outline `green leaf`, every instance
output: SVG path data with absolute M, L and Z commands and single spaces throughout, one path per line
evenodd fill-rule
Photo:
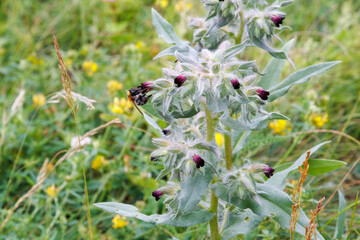
M 166 43 L 170 44 L 174 43 L 178 45 L 182 45 L 183 43 L 177 35 L 174 30 L 171 24 L 167 21 L 153 8 L 152 9 L 152 21 L 155 28 L 160 38 L 162 38 Z
M 265 184 L 270 186 L 274 186 L 280 189 L 284 189 L 286 184 L 286 180 L 289 173 L 294 170 L 299 168 L 297 167 L 302 165 L 305 160 L 307 155 L 307 151 L 303 154 L 296 160 L 294 164 L 293 164 L 288 168 L 282 171 L 275 173 L 271 178 L 267 180 Z M 331 141 L 326 141 L 328 142 L 324 142 L 310 149 L 310 156 L 319 149 L 319 148 L 325 144 L 329 143 Z
M 249 209 L 245 209 L 243 212 L 238 215 L 232 214 L 230 214 L 229 218 L 223 232 L 221 234 L 222 240 L 227 240 L 236 236 L 240 234 L 246 234 L 248 233 L 258 226 L 262 221 L 262 217 L 259 216 L 255 214 Z
M 348 164 L 347 163 L 343 161 L 336 160 L 322 159 L 310 159 L 309 161 L 309 165 L 310 165 L 308 173 L 311 175 L 315 176 L 318 175 L 335 170 L 336 169 L 344 166 Z
M 344 233 L 345 225 L 346 211 L 345 211 L 339 215 L 337 221 L 336 226 L 336 230 L 334 235 L 334 239 L 342 239 L 342 234 Z M 338 192 L 339 198 L 339 203 L 338 212 L 339 212 L 343 211 L 346 207 L 346 200 L 343 193 L 339 190 Z
M 336 65 L 340 63 L 340 61 L 334 61 L 332 62 L 327 62 L 314 65 L 308 67 L 300 70 L 292 74 L 282 81 L 277 85 L 268 90 L 270 94 L 268 101 L 270 102 L 286 94 L 293 85 L 307 82 L 311 77 L 318 75 L 328 70 Z
M 194 116 L 200 111 L 197 111 L 195 105 L 193 105 L 187 110 L 182 112 L 182 113 L 179 111 L 175 111 L 171 112 L 171 116 L 177 119 L 182 118 L 189 118 Z
M 252 37 L 251 39 L 252 41 L 256 46 L 265 50 L 268 51 L 269 54 L 276 58 L 281 59 L 287 59 L 293 66 L 293 64 L 289 58 L 288 60 L 286 53 L 282 51 L 280 51 L 271 47 L 264 39 L 259 39 L 255 37 Z
M 270 89 L 272 85 L 273 86 L 279 82 L 284 65 L 286 61 L 285 59 L 272 58 L 268 63 L 265 68 L 263 72 L 265 73 L 265 75 L 260 77 L 259 81 L 257 85 L 262 88 L 265 89 Z M 294 42 L 294 39 L 292 39 L 286 43 L 281 50 L 281 51 L 286 53 L 287 54 L 290 50 Z

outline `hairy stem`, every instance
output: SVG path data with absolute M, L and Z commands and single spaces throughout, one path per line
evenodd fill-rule
M 233 165 L 232 158 L 232 139 L 230 135 L 224 134 L 225 144 L 225 155 L 226 169 L 230 171 Z
M 214 240 L 218 240 L 219 238 L 219 234 L 217 217 L 218 199 L 213 191 L 211 193 L 210 209 L 208 209 L 216 215 L 210 220 L 209 225 L 210 223 L 211 239 Z M 214 137 L 215 129 L 215 122 L 211 113 L 210 110 L 206 107 L 206 103 L 204 103 L 205 111 L 206 115 L 207 131 L 207 142 L 209 142 L 213 141 Z

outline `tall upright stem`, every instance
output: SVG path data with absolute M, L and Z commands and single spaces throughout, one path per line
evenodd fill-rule
M 209 210 L 215 214 L 213 218 L 210 220 L 209 225 L 210 223 L 211 239 L 214 240 L 219 240 L 218 220 L 217 213 L 218 203 L 218 199 L 213 191 L 211 193 L 210 208 Z M 216 125 L 212 115 L 209 109 L 207 108 L 205 102 L 204 104 L 206 116 L 207 130 L 207 142 L 211 142 L 214 138 L 215 129 L 215 125 Z
M 232 158 L 232 140 L 230 135 L 224 134 L 225 144 L 225 155 L 226 169 L 230 171 L 233 165 Z M 229 131 L 231 131 L 230 129 Z

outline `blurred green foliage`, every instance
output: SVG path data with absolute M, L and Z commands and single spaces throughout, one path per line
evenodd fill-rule
M 155 132 L 146 125 L 138 111 L 119 105 L 124 110 L 121 114 L 113 112 L 114 98 L 126 100 L 126 90 L 140 83 L 160 77 L 162 68 L 172 58 L 150 61 L 165 45 L 156 35 L 151 23 L 150 8 L 155 7 L 171 23 L 182 38 L 190 40 L 192 33 L 185 27 L 191 16 L 198 16 L 202 12 L 201 1 L 117 0 L 113 1 L 85 0 L 38 1 L 34 0 L 1 0 L 0 6 L 0 108 L 2 116 L 0 146 L 0 218 L 2 222 L 18 200 L 38 181 L 37 177 L 45 159 L 59 159 L 58 152 L 70 148 L 71 139 L 76 136 L 74 121 L 66 102 L 42 104 L 41 98 L 32 99 L 35 94 L 43 94 L 47 100 L 55 93 L 62 90 L 58 61 L 53 46 L 53 33 L 57 37 L 64 59 L 72 78 L 72 91 L 96 100 L 95 110 L 87 110 L 81 103 L 78 112 L 80 130 L 82 134 L 114 118 L 119 118 L 123 124 L 111 126 L 91 137 L 92 143 L 84 148 L 90 203 L 111 201 L 135 204 L 147 214 L 162 212 L 163 206 L 152 198 L 150 193 L 162 183 L 153 181 L 160 170 L 160 166 L 149 161 L 149 155 L 153 147 L 150 140 Z M 318 154 L 322 158 L 342 160 L 350 164 L 333 172 L 308 178 L 303 197 L 303 207 L 308 212 L 316 206 L 315 199 L 330 195 L 354 161 L 359 157 L 357 144 L 346 136 L 318 131 L 329 129 L 360 139 L 360 116 L 358 108 L 360 85 L 360 40 L 360 2 L 355 0 L 339 1 L 320 0 L 316 1 L 305 0 L 296 2 L 287 8 L 286 24 L 294 29 L 280 34 L 285 42 L 295 37 L 296 43 L 289 55 L 298 69 L 323 61 L 342 60 L 342 64 L 318 78 L 314 79 L 305 85 L 293 88 L 285 100 L 281 98 L 269 106 L 273 110 L 281 112 L 292 119 L 281 135 L 274 135 L 274 128 L 256 134 L 253 141 L 237 154 L 237 158 L 266 159 L 270 165 L 293 161 L 308 148 L 326 140 L 333 141 Z M 80 154 L 75 154 L 51 171 L 41 187 L 20 205 L 0 232 L 0 239 L 89 239 L 85 205 Z M 116 229 L 112 228 L 113 215 L 90 206 L 93 224 L 94 239 L 187 239 L 207 239 L 207 225 L 202 225 L 186 229 L 164 226 L 155 226 L 132 219 L 127 219 L 129 225 Z M 259 239 L 285 239 L 287 232 L 271 221 L 266 221 L 253 234 Z M 356 168 L 342 187 L 349 203 L 353 202 L 356 194 L 356 183 L 360 177 L 360 168 Z M 247 51 L 247 59 L 258 59 L 257 63 L 262 70 L 271 56 L 256 49 Z M 320 225 L 337 212 L 337 202 L 335 197 L 320 216 Z M 111 79 L 123 83 L 123 88 L 110 92 L 107 85 Z M 15 109 L 13 104 L 21 89 L 25 89 L 24 102 Z M 321 232 L 330 239 L 334 234 L 335 222 Z M 323 117 L 327 114 L 328 121 L 320 128 L 313 119 L 318 116 Z M 285 66 L 284 76 L 294 71 L 289 64 Z M 95 168 L 93 163 L 98 155 L 104 159 Z M 48 193 L 54 183 L 53 197 Z M 12 110 L 15 114 L 7 122 Z M 351 233 L 350 239 L 355 239 L 355 233 Z M 88 68 L 86 62 L 96 66 Z M 348 211 L 347 222 L 352 217 Z

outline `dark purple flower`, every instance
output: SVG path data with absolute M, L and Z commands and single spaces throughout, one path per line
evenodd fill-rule
M 181 87 L 186 80 L 188 78 L 184 77 L 186 76 L 181 75 L 177 76 L 174 80 L 174 83 L 178 86 L 176 87 Z
M 279 27 L 282 23 L 285 18 L 286 17 L 282 17 L 275 15 L 271 18 L 271 19 L 276 26 Z
M 152 196 L 155 197 L 156 201 L 158 201 L 164 193 L 158 190 L 152 192 Z
M 267 100 L 269 95 L 271 94 L 267 91 L 263 89 L 259 89 L 255 92 L 257 92 L 259 97 L 263 100 Z
M 231 83 L 234 89 L 239 89 L 240 87 L 240 83 L 238 79 L 236 78 L 235 78 L 231 80 Z
M 263 171 L 266 176 L 266 177 L 271 178 L 269 177 L 273 176 L 273 174 L 275 170 L 275 169 L 272 168 L 268 166 L 264 168 Z
M 150 85 L 153 83 L 149 82 L 144 82 L 146 83 L 141 83 L 141 85 L 140 85 L 142 89 L 146 90 L 147 91 L 153 90 L 152 89 Z
M 158 157 L 151 157 L 150 160 L 153 161 L 157 161 L 158 159 Z
M 193 156 L 193 160 L 195 163 L 197 168 L 204 167 L 205 163 L 205 162 L 199 155 L 195 155 Z
M 166 136 L 172 133 L 170 132 L 172 131 L 165 129 L 163 130 L 162 131 L 165 136 Z

